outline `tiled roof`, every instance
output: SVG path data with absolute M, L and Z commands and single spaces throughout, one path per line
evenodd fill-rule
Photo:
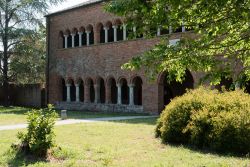
M 57 14 L 65 12 L 71 10 L 83 7 L 94 4 L 99 3 L 103 1 L 106 1 L 104 0 L 89 0 L 87 1 L 74 6 L 61 10 L 56 12 L 50 13 L 49 14 L 44 17 L 46 17 Z

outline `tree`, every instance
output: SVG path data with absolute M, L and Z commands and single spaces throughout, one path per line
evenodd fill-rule
M 45 77 L 46 55 L 46 32 L 44 27 L 41 27 L 37 32 L 26 36 L 22 39 L 23 42 L 16 45 L 12 49 L 14 54 L 13 55 L 10 60 L 10 75 L 12 76 L 11 81 L 12 82 L 16 84 L 24 84 L 41 83 L 45 83 Z
M 176 46 L 170 46 L 168 42 L 170 35 L 162 37 L 162 41 L 149 51 L 132 59 L 132 60 L 123 66 L 123 68 L 133 70 L 144 68 L 149 77 L 154 78 L 160 72 L 167 71 L 169 80 L 173 80 L 182 81 L 185 76 L 186 69 L 196 72 L 206 72 L 205 79 L 209 79 L 212 84 L 218 84 L 222 78 L 233 78 L 234 83 L 250 81 L 250 0 L 222 0 L 218 1 L 210 0 L 186 0 L 184 1 L 172 0 L 113 0 L 106 4 L 106 10 L 120 16 L 126 18 L 128 26 L 136 26 L 139 34 L 143 32 L 150 37 L 157 32 L 150 31 L 159 27 L 163 29 L 167 29 L 171 26 L 173 31 L 183 25 L 189 30 L 193 30 L 182 35 L 186 36 L 179 41 Z
M 44 1 L 36 0 L 0 0 L 0 45 L 2 45 L 1 58 L 0 72 L 4 89 L 5 99 L 5 105 L 8 105 L 9 87 L 9 83 L 12 77 L 10 71 L 10 67 L 11 57 L 16 54 L 13 52 L 13 48 L 17 45 L 23 42 L 25 36 L 32 34 L 36 31 L 37 26 L 42 24 L 42 19 L 38 18 L 48 12 L 47 11 L 49 5 L 56 4 L 64 0 L 42 0 Z

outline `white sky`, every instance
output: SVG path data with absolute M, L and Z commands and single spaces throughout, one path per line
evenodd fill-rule
M 89 1 L 87 0 L 64 0 L 66 1 L 60 4 L 61 5 L 51 7 L 51 10 L 50 8 L 49 13 L 54 13 L 54 12 L 62 10 L 69 7 L 74 6 L 83 2 Z

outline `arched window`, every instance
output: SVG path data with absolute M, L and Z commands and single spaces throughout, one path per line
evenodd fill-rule
M 134 104 L 137 105 L 142 105 L 142 79 L 140 77 L 136 77 L 133 79 L 134 91 Z
M 169 82 L 167 77 L 167 73 L 165 72 L 160 75 L 159 82 L 159 94 L 158 94 L 160 102 L 159 103 L 159 112 L 160 112 L 164 109 L 165 105 L 169 104 L 171 100 L 172 99 L 177 96 L 180 96 L 186 93 L 186 89 L 193 89 L 194 87 L 194 81 L 191 73 L 187 70 L 186 71 L 185 79 L 182 83 L 174 81 Z
M 95 99 L 95 94 L 94 83 L 92 79 L 90 79 L 89 82 L 89 86 L 90 92 L 89 90 L 90 94 L 90 102 L 93 103 L 94 103 Z
M 120 80 L 121 88 L 121 96 L 122 104 L 129 104 L 129 89 L 128 85 L 127 80 L 123 78 L 123 79 Z
M 106 94 L 105 90 L 106 92 L 104 79 L 100 78 L 100 83 L 99 81 L 100 87 L 100 101 L 101 103 L 105 103 L 105 99 L 106 101 L 105 97 L 106 98 L 105 92 Z
M 66 101 L 67 99 L 67 90 L 66 83 L 64 79 L 62 79 L 62 101 Z
M 117 87 L 116 82 L 114 78 L 110 78 L 109 82 L 111 89 L 111 103 L 113 104 L 117 104 Z

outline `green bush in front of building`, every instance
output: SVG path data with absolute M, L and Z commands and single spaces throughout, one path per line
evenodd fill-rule
M 200 148 L 204 148 L 220 152 L 227 152 L 245 154 L 250 153 L 250 95 L 241 90 L 220 92 L 206 88 L 202 87 L 189 91 L 185 95 L 176 98 L 166 107 L 158 121 L 156 129 L 156 136 L 161 138 L 164 143 L 169 143 L 188 144 Z

